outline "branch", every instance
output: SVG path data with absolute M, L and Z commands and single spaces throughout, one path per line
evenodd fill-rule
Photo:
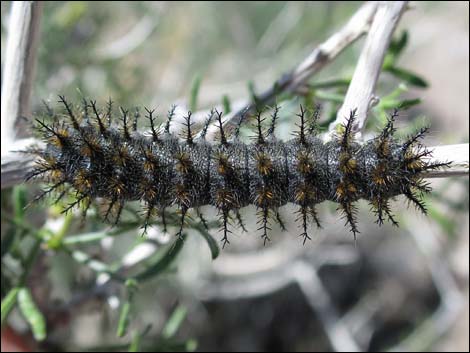
M 379 6 L 359 59 L 342 107 L 338 111 L 336 120 L 330 126 L 330 131 L 334 131 L 337 124 L 345 124 L 352 110 L 357 108 L 356 119 L 353 126 L 353 131 L 361 133 L 365 125 L 368 113 L 370 108 L 378 103 L 379 99 L 375 95 L 375 91 L 377 80 L 382 69 L 383 61 L 394 31 L 401 16 L 406 8 L 407 1 L 396 1 L 392 2 L 382 2 Z
M 291 270 L 294 277 L 308 303 L 319 318 L 324 327 L 326 334 L 335 352 L 357 352 L 362 351 L 355 340 L 350 330 L 341 318 L 337 309 L 334 305 L 333 301 L 322 281 L 315 267 L 306 261 L 299 261 L 296 262 Z
M 450 167 L 437 170 L 428 170 L 423 176 L 426 178 L 441 178 L 453 176 L 469 176 L 469 143 L 465 144 L 447 145 L 431 147 L 427 148 L 432 152 L 432 156 L 427 160 L 432 163 L 437 162 L 452 162 Z
M 377 2 L 373 1 L 364 3 L 359 9 L 350 19 L 343 28 L 317 47 L 295 68 L 290 73 L 286 74 L 276 81 L 270 89 L 256 96 L 258 104 L 265 105 L 271 105 L 275 100 L 276 96 L 283 92 L 295 92 L 297 88 L 301 86 L 312 76 L 333 60 L 345 49 L 367 32 L 374 17 L 377 7 Z M 238 125 L 243 114 L 255 112 L 257 104 L 254 102 L 248 101 L 235 111 L 226 115 L 223 120 L 224 126 L 230 129 Z M 212 139 L 219 130 L 217 126 L 213 124 L 209 129 L 207 135 L 208 139 Z
M 34 1 L 12 2 L 11 15 L 9 24 L 5 63 L 3 74 L 3 81 L 1 103 L 1 150 L 4 152 L 9 148 L 15 139 L 17 130 L 14 128 L 20 117 L 29 115 L 30 111 L 30 100 L 32 81 L 34 75 L 38 40 L 39 36 L 39 27 L 43 4 L 42 2 Z
M 36 156 L 15 152 L 25 150 L 30 147 L 38 145 L 38 141 L 34 139 L 24 139 L 15 141 L 10 147 L 12 149 L 6 153 L 2 153 L 1 158 L 1 189 L 10 187 L 24 183 L 27 173 L 31 171 L 35 164 Z

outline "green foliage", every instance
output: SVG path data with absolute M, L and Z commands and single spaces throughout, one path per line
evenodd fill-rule
M 17 301 L 18 292 L 20 291 L 20 288 L 16 287 L 12 287 L 9 291 L 7 295 L 5 296 L 1 302 L 1 323 L 2 327 L 5 320 L 8 316 L 11 311 L 15 306 Z
M 133 300 L 135 291 L 137 290 L 138 282 L 132 279 L 128 279 L 125 284 L 126 290 L 127 288 L 128 295 L 127 299 L 122 303 L 119 320 L 118 324 L 117 333 L 116 332 L 117 337 L 123 337 L 127 332 L 130 320 L 131 307 Z
M 223 110 L 224 114 L 225 115 L 231 112 L 231 106 L 230 99 L 229 99 L 228 95 L 223 95 L 222 102 L 223 106 Z
M 393 76 L 405 83 L 420 88 L 428 88 L 428 83 L 424 79 L 417 74 L 396 65 L 399 58 L 403 52 L 405 48 L 408 43 L 409 36 L 407 31 L 403 31 L 401 35 L 397 38 L 392 40 L 390 44 L 385 59 L 384 57 L 383 71 L 389 73 Z
M 189 110 L 193 112 L 197 110 L 197 101 L 200 87 L 202 78 L 201 79 L 201 75 L 197 74 L 194 78 L 192 83 L 191 86 L 189 105 Z
M 167 249 L 162 253 L 157 252 L 153 257 L 149 259 L 146 269 L 141 272 L 132 277 L 141 282 L 148 280 L 158 275 L 167 270 L 170 265 L 172 264 L 179 253 L 182 249 L 186 238 L 186 235 L 183 234 L 180 238 L 179 236 L 176 241 Z
M 30 327 L 34 337 L 38 341 L 43 341 L 46 337 L 46 325 L 45 320 L 42 314 L 37 307 L 30 293 L 29 289 L 23 287 L 18 290 L 17 298 L 20 311 Z
M 208 244 L 211 254 L 212 260 L 214 260 L 219 256 L 220 252 L 220 248 L 218 243 L 213 237 L 205 228 L 200 226 L 198 230 L 199 230 L 199 234 L 205 239 Z
M 171 314 L 162 331 L 162 337 L 165 339 L 169 339 L 173 337 L 176 333 L 180 327 L 186 317 L 187 313 L 187 311 L 185 307 L 181 306 L 177 306 Z
M 421 88 L 426 88 L 428 87 L 428 83 L 422 78 L 418 75 L 413 73 L 410 71 L 403 68 L 393 66 L 391 67 L 384 68 L 384 71 L 389 73 L 396 77 L 396 78 L 400 79 L 404 82 L 408 83 L 410 85 Z
M 28 197 L 24 186 L 17 186 L 11 193 L 13 212 L 10 218 L 10 226 L 2 239 L 2 258 L 16 256 L 22 265 L 23 273 L 15 280 L 12 276 L 11 281 L 17 285 L 9 288 L 2 300 L 1 307 L 2 316 L 1 321 L 2 325 L 6 322 L 8 315 L 17 306 L 30 327 L 34 337 L 39 341 L 46 339 L 46 331 L 45 318 L 38 308 L 25 284 L 30 272 L 34 267 L 36 259 L 42 248 L 61 253 L 68 254 L 72 260 L 98 274 L 107 274 L 126 289 L 127 297 L 122 301 L 116 334 L 120 338 L 125 338 L 133 318 L 135 292 L 141 283 L 155 278 L 168 271 L 169 267 L 176 259 L 184 244 L 186 236 L 179 237 L 173 244 L 162 248 L 153 255 L 143 260 L 135 265 L 134 275 L 125 276 L 120 273 L 124 268 L 121 263 L 109 264 L 94 258 L 86 251 L 79 249 L 84 246 L 89 247 L 106 238 L 127 235 L 135 237 L 142 222 L 125 222 L 115 229 L 83 233 L 69 236 L 70 230 L 77 227 L 76 219 L 72 213 L 59 217 L 62 221 L 60 227 L 54 231 L 46 226 L 36 229 L 30 224 L 25 214 L 25 208 Z M 172 315 L 159 344 L 172 347 L 181 343 L 171 341 L 173 336 L 183 321 L 180 308 L 177 313 Z M 128 349 L 136 352 L 143 344 L 148 345 L 144 337 L 150 332 L 148 328 L 142 332 L 134 331 Z M 202 236 L 208 243 L 214 258 L 219 254 L 218 244 L 201 224 L 194 224 L 195 229 L 200 229 Z M 10 276 L 5 277 L 4 267 L 2 264 L 2 286 Z M 192 340 L 184 344 L 190 349 L 195 348 Z M 23 243 L 28 245 L 20 248 Z

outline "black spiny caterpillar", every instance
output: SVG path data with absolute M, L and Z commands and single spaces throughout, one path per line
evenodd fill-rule
M 337 203 L 355 237 L 357 233 L 355 200 L 364 199 L 369 201 L 381 225 L 385 218 L 397 225 L 389 206 L 389 199 L 402 194 L 421 211 L 426 212 L 421 195 L 431 190 L 420 176 L 423 171 L 444 167 L 447 163 L 430 163 L 425 159 L 431 153 L 418 142 L 427 130 L 423 129 L 402 143 L 394 138 L 394 113 L 381 133 L 375 138 L 361 144 L 355 141 L 352 131 L 355 112 L 351 112 L 349 119 L 332 141 L 324 143 L 316 134 L 316 114 L 308 115 L 301 106 L 299 130 L 294 138 L 286 142 L 276 139 L 274 133 L 278 112 L 277 107 L 273 112 L 270 127 L 265 132 L 262 126 L 262 113 L 257 113 L 256 142 L 247 144 L 240 141 L 238 127 L 230 140 L 222 127 L 221 113 L 213 110 L 197 138 L 192 130 L 191 113 L 185 118 L 184 140 L 170 134 L 170 125 L 175 110 L 170 110 L 165 126 L 157 127 L 152 111 L 146 109 L 151 131 L 147 135 L 137 132 L 137 113 L 131 118 L 129 112 L 121 108 L 119 119 L 115 119 L 111 101 L 102 112 L 93 101 L 85 102 L 78 113 L 62 96 L 59 101 L 64 105 L 68 118 L 66 122 L 49 112 L 55 121 L 51 124 L 36 119 L 38 128 L 46 143 L 46 148 L 29 151 L 39 155 L 39 162 L 27 179 L 39 177 L 52 183 L 51 187 L 43 192 L 40 197 L 60 189 L 59 200 L 70 189 L 75 191 L 76 199 L 65 211 L 82 203 L 85 213 L 93 200 L 102 198 L 107 204 L 106 221 L 113 215 L 117 224 L 124 204 L 129 201 L 140 200 L 145 204 L 144 233 L 152 218 L 159 213 L 164 218 L 166 208 L 176 205 L 180 212 L 180 236 L 189 209 L 211 204 L 218 209 L 221 220 L 224 246 L 228 241 L 228 224 L 235 218 L 244 229 L 239 210 L 248 205 L 255 205 L 259 214 L 259 230 L 266 243 L 271 218 L 283 225 L 277 209 L 287 203 L 297 204 L 304 242 L 308 238 L 307 225 L 312 220 L 320 227 L 315 206 L 326 200 Z M 207 128 L 214 118 L 220 126 L 220 137 L 218 143 L 210 143 L 205 140 Z

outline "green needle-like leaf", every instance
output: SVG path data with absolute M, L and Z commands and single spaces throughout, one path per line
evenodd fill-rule
M 15 287 L 11 289 L 10 290 L 4 298 L 1 303 L 1 323 L 2 327 L 5 320 L 8 316 L 9 314 L 16 304 L 17 300 L 18 293 L 20 289 L 21 288 Z
M 174 336 L 178 330 L 185 318 L 187 314 L 187 310 L 185 307 L 181 306 L 177 306 L 172 313 L 170 317 L 166 323 L 162 331 L 162 337 L 166 339 L 168 339 Z
M 178 238 L 166 252 L 162 257 L 159 257 L 157 261 L 152 264 L 146 269 L 142 272 L 133 277 L 139 281 L 147 280 L 154 277 L 158 275 L 167 269 L 168 269 L 169 265 L 173 262 L 181 250 L 184 244 L 185 238 L 186 240 L 186 235 L 182 235 L 182 236 Z
M 23 287 L 19 290 L 18 295 L 18 302 L 21 313 L 28 323 L 32 331 L 34 338 L 38 341 L 43 341 L 46 337 L 46 325 L 45 320 L 42 314 L 37 307 L 34 301 L 28 288 Z

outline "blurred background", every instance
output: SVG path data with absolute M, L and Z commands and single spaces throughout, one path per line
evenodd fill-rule
M 83 223 L 78 215 L 63 216 L 59 206 L 46 201 L 20 211 L 40 190 L 35 184 L 2 190 L 2 347 L 13 339 L 31 349 L 64 350 L 289 351 L 401 351 L 469 351 L 469 246 L 469 177 L 430 180 L 435 192 L 426 197 L 430 217 L 424 217 L 399 198 L 392 204 L 401 228 L 386 224 L 379 229 L 366 203 L 359 203 L 359 237 L 356 245 L 332 203 L 324 203 L 318 207 L 323 229 L 311 229 L 314 238 L 303 246 L 291 207 L 281 210 L 287 227 L 286 233 L 274 226 L 268 244 L 263 247 L 251 207 L 243 211 L 248 233 L 234 227 L 230 245 L 218 253 L 219 234 L 215 210 L 203 209 L 212 229 L 207 233 L 195 221 L 183 244 L 172 245 L 176 228 L 170 226 L 166 234 L 158 222 L 144 238 L 130 209 L 121 226 L 111 229 L 93 214 Z M 32 111 L 41 115 L 43 99 L 55 107 L 58 93 L 78 102 L 83 96 L 103 103 L 111 96 L 119 105 L 156 107 L 161 116 L 175 103 L 184 110 L 205 111 L 219 105 L 225 112 L 271 87 L 274 82 L 301 62 L 319 44 L 340 28 L 363 3 L 357 2 L 45 2 L 32 97 Z M 382 99 L 368 123 L 368 134 L 376 134 L 390 109 L 404 101 L 410 106 L 397 120 L 398 129 L 405 134 L 426 123 L 432 128 L 424 143 L 429 146 L 469 142 L 469 2 L 413 2 L 399 24 L 389 56 L 397 70 L 381 74 L 377 93 Z M 312 78 L 301 93 L 280 96 L 281 120 L 277 135 L 284 140 L 291 138 L 299 103 L 322 103 L 321 127 L 325 130 L 341 103 L 363 44 L 363 38 L 345 50 L 337 59 Z M 4 323 L 4 299 L 22 277 L 48 330 L 42 342 L 35 341 L 20 308 L 14 306 Z M 11 1 L 1 2 L 2 71 L 4 59 Z M 20 229 L 10 219 L 22 219 L 30 226 Z M 37 249 L 34 264 L 26 267 L 32 249 Z M 244 132 L 248 139 L 252 130 L 248 125 Z

